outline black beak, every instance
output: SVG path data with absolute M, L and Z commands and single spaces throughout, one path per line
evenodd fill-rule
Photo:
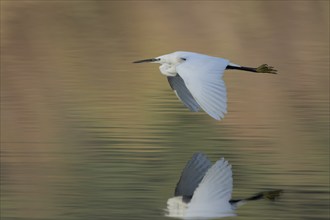
M 151 62 L 155 62 L 160 60 L 161 59 L 152 58 L 151 59 L 147 59 L 143 60 L 135 61 L 132 63 L 138 63 Z

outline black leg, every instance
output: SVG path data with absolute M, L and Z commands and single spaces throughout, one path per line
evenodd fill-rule
M 271 66 L 266 65 L 268 64 L 263 64 L 256 68 L 251 67 L 237 66 L 233 66 L 229 65 L 225 68 L 227 69 L 247 71 L 257 73 L 266 73 L 277 74 L 277 70 L 276 70 Z
M 257 72 L 256 68 L 248 67 L 247 67 L 239 66 L 241 67 L 233 66 L 228 65 L 226 68 L 227 69 L 231 70 L 229 69 L 236 70 L 240 70 L 252 72 Z

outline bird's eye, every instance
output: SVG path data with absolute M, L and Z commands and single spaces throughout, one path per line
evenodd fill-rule
M 181 58 L 181 60 L 186 61 L 186 58 Z

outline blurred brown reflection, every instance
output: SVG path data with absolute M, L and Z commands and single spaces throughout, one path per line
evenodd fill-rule
M 211 1 L 205 2 L 143 1 L 1 1 L 1 216 L 5 219 L 104 219 L 159 219 L 164 202 L 171 192 L 173 180 L 177 179 L 176 171 L 193 151 L 204 151 L 215 158 L 225 156 L 233 162 L 240 195 L 249 194 L 264 186 L 283 188 L 289 192 L 278 210 L 267 207 L 250 206 L 239 213 L 245 219 L 271 219 L 288 217 L 292 219 L 311 218 L 325 219 L 329 181 L 329 1 Z M 131 61 L 168 53 L 177 50 L 194 51 L 230 59 L 236 63 L 253 66 L 268 62 L 279 70 L 280 75 L 256 75 L 234 71 L 226 73 L 225 78 L 228 91 L 228 113 L 223 121 L 215 122 L 205 114 L 188 112 L 172 93 L 165 78 L 160 75 L 156 65 L 132 66 Z

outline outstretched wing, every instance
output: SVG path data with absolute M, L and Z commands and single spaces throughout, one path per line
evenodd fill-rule
M 219 217 L 230 216 L 234 215 L 232 206 L 229 202 L 231 196 L 233 184 L 231 166 L 227 161 L 223 159 L 217 161 L 207 172 L 198 187 L 195 191 L 193 196 L 190 202 L 186 213 L 186 217 L 195 217 L 199 216 L 210 217 Z
M 183 80 L 186 86 L 190 92 L 194 99 L 204 111 L 217 120 L 223 119 L 225 113 L 227 113 L 227 97 L 225 84 L 222 79 L 223 73 L 230 61 L 223 59 L 200 54 L 196 54 L 190 57 L 184 62 L 177 66 L 176 69 L 178 73 Z
M 195 112 L 199 111 L 200 107 L 187 88 L 182 78 L 177 74 L 176 76 L 172 77 L 167 77 L 169 83 L 176 95 L 183 104 L 191 111 Z
M 181 176 L 177 184 L 175 191 L 175 196 L 184 196 L 189 197 L 193 196 L 193 194 L 195 190 L 202 180 L 204 176 L 207 171 L 211 166 L 212 165 L 209 159 L 202 153 L 195 153 L 192 157 L 187 163 L 185 167 L 182 172 Z

